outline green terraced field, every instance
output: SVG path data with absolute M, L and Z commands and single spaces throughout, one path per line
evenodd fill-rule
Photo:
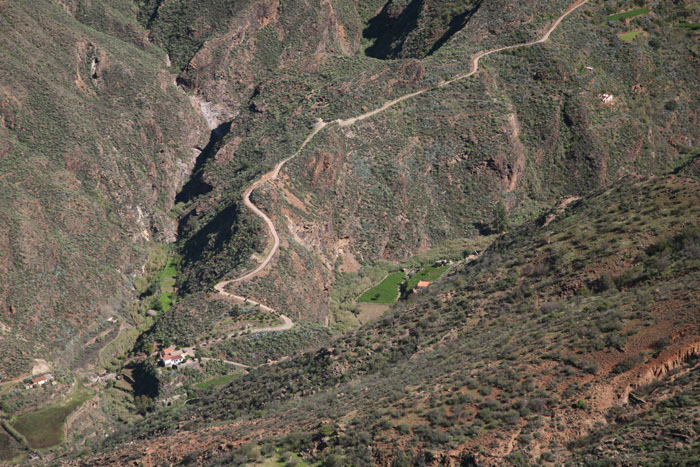
M 606 17 L 607 21 L 620 21 L 638 16 L 647 14 L 652 11 L 646 8 L 642 8 L 640 9 L 634 10 L 626 12 L 616 14 Z
M 379 284 L 363 293 L 357 300 L 358 302 L 373 303 L 391 303 L 397 300 L 399 293 L 398 289 L 400 285 L 404 280 L 405 276 L 403 272 L 397 272 L 389 275 Z
M 240 376 L 241 376 L 241 373 L 233 373 L 233 374 L 218 376 L 209 380 L 198 383 L 195 386 L 202 389 L 209 389 L 225 385 L 229 383 Z
M 619 38 L 625 41 L 631 41 L 638 35 L 644 31 L 639 30 L 641 31 L 632 31 L 624 33 L 618 35 Z
M 167 311 L 171 308 L 174 294 L 174 286 L 176 282 L 177 269 L 174 258 L 170 257 L 166 266 L 159 277 L 159 281 L 161 294 L 158 298 L 157 303 L 162 311 Z

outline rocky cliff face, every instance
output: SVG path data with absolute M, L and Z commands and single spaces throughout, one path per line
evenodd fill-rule
M 69 363 L 81 346 L 81 336 L 113 314 L 125 312 L 133 298 L 132 280 L 139 274 L 150 244 L 175 240 L 175 222 L 166 215 L 194 162 L 194 149 L 206 133 L 204 120 L 175 85 L 175 76 L 166 68 L 164 53 L 147 42 L 145 31 L 134 24 L 131 10 L 125 2 L 38 2 L 6 2 L 0 5 L 3 26 L 0 101 L 0 249 L 0 269 L 3 280 L 0 286 L 0 347 L 13 350 L 0 363 L 0 379 L 29 371 L 32 358 L 60 359 Z

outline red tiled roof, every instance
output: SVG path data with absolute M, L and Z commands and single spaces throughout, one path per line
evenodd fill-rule
M 172 346 L 164 349 L 160 352 L 162 360 L 176 360 L 184 358 L 183 352 L 175 349 L 176 348 Z

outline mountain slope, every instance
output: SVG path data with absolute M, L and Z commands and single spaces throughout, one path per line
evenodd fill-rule
M 0 242 L 2 253 L 0 261 L 0 347 L 14 351 L 0 362 L 0 379 L 30 371 L 33 357 L 70 363 L 82 346 L 84 334 L 92 332 L 112 314 L 125 314 L 133 298 L 133 282 L 147 258 L 147 248 L 155 241 L 173 241 L 176 227 L 165 214 L 170 208 L 177 189 L 187 175 L 193 161 L 192 147 L 198 145 L 206 127 L 187 99 L 174 87 L 174 78 L 165 68 L 163 53 L 146 42 L 145 33 L 129 16 L 128 1 L 101 2 L 101 8 L 87 9 L 84 2 L 59 2 L 40 1 L 29 4 L 8 1 L 0 4 L 3 32 L 0 47 L 3 81 L 0 90 Z
M 662 174 L 684 161 L 697 145 L 696 104 L 698 100 L 694 41 L 677 23 L 682 5 L 658 7 L 653 16 L 634 19 L 649 34 L 630 44 L 617 36 L 626 26 L 604 21 L 608 13 L 626 6 L 621 2 L 612 6 L 589 2 L 563 23 L 545 44 L 486 57 L 477 76 L 418 96 L 351 127 L 327 126 L 298 157 L 285 167 L 275 187 L 265 186 L 253 193 L 253 201 L 268 213 L 282 235 L 282 249 L 269 274 L 238 289 L 298 318 L 324 323 L 352 321 L 351 317 L 331 313 L 329 296 L 338 273 L 379 259 L 402 260 L 441 242 L 487 233 L 494 205 L 502 200 L 514 218 L 525 219 L 563 196 L 577 196 L 610 184 L 626 174 Z M 502 2 L 482 2 L 468 22 L 437 50 L 425 59 L 377 60 L 362 56 L 362 24 L 375 14 L 354 4 L 312 3 L 292 7 L 266 3 L 238 12 L 227 32 L 206 42 L 181 75 L 182 82 L 204 99 L 218 122 L 231 122 L 231 131 L 222 139 L 218 152 L 202 163 L 198 178 L 206 188 L 188 204 L 181 225 L 184 251 L 188 259 L 182 287 L 198 292 L 226 274 L 233 276 L 256 263 L 249 253 L 257 247 L 245 242 L 242 255 L 216 220 L 240 209 L 237 200 L 245 187 L 268 167 L 294 153 L 317 117 L 329 122 L 361 114 L 391 100 L 469 71 L 471 55 L 498 46 L 523 43 L 540 37 L 549 25 L 572 5 L 566 2 L 540 2 L 505 6 Z M 201 259 L 188 253 L 194 236 L 224 238 Z M 244 216 L 229 229 L 246 231 Z M 301 276 L 312 278 L 304 285 L 292 279 Z M 612 94 L 612 102 L 603 103 L 603 94 Z
M 461 462 L 471 458 L 488 465 L 520 460 L 561 462 L 570 457 L 577 439 L 593 431 L 596 423 L 610 423 L 637 398 L 644 399 L 645 385 L 663 383 L 667 388 L 658 407 L 674 407 L 665 401 L 679 391 L 690 391 L 693 379 L 676 378 L 696 363 L 700 333 L 697 303 L 700 183 L 695 179 L 672 176 L 645 180 L 624 180 L 615 188 L 589 196 L 536 221 L 527 223 L 499 239 L 480 259 L 459 266 L 433 288 L 395 307 L 392 314 L 334 342 L 330 347 L 277 365 L 256 369 L 224 390 L 187 407 L 166 411 L 125 433 L 105 449 L 115 451 L 99 462 L 131 459 L 181 461 L 207 458 L 210 463 L 242 459 L 235 447 L 250 441 L 292 450 L 314 459 L 340 455 L 343 463 L 389 463 L 403 457 Z M 118 443 L 147 435 L 150 441 L 124 452 Z M 177 437 L 188 449 L 172 449 L 165 458 L 159 446 L 171 445 Z M 694 407 L 694 399 L 685 398 L 683 408 Z M 210 427 L 212 418 L 226 423 Z
M 700 251 L 698 159 L 698 8 L 689 2 L 566 0 L 441 2 L 430 0 L 138 0 L 41 0 L 34 3 L 0 2 L 0 72 L 0 274 L 0 345 L 11 350 L 0 362 L 0 460 L 24 456 L 50 439 L 65 442 L 41 452 L 43 462 L 83 464 L 232 464 L 306 461 L 324 465 L 449 465 L 607 462 L 618 443 L 625 462 L 682 462 L 697 452 L 695 379 L 700 339 L 697 286 Z M 401 297 L 393 304 L 360 303 L 359 294 L 375 285 Z M 188 357 L 176 367 L 158 368 L 159 356 L 173 345 Z M 31 389 L 25 376 L 53 371 L 55 384 Z M 410 278 L 403 285 L 377 285 L 387 275 Z M 434 283 L 409 290 L 432 272 Z M 60 415 L 47 419 L 65 396 Z

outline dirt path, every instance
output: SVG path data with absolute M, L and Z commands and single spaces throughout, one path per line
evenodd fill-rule
M 526 43 L 513 45 L 480 52 L 473 56 L 471 60 L 471 71 L 457 76 L 449 80 L 440 82 L 435 86 L 423 89 L 400 97 L 391 101 L 387 102 L 380 107 L 376 109 L 361 115 L 347 119 L 339 119 L 334 122 L 343 127 L 351 126 L 359 121 L 364 120 L 380 113 L 401 102 L 411 98 L 416 97 L 429 91 L 441 88 L 472 76 L 479 71 L 479 62 L 484 57 L 504 51 L 520 48 L 528 47 L 546 42 L 554 31 L 559 27 L 563 20 L 590 0 L 577 0 L 562 16 L 558 18 L 540 39 Z
M 218 293 L 241 304 L 251 304 L 254 306 L 259 306 L 261 310 L 271 313 L 278 314 L 275 310 L 263 304 L 251 299 L 241 296 L 235 295 L 225 291 L 225 287 L 232 282 L 237 282 L 241 279 L 237 279 L 232 281 L 226 281 L 218 283 L 215 287 Z M 293 321 L 288 317 L 280 313 L 279 316 L 282 320 L 284 324 L 272 327 L 257 328 L 249 331 L 250 334 L 265 332 L 277 332 L 291 329 L 294 325 Z M 278 236 L 272 225 L 273 238 L 275 238 L 277 247 L 279 244 Z M 269 263 L 272 253 L 266 258 L 265 264 Z M 231 338 L 238 334 L 239 332 L 230 334 L 227 338 Z M 277 248 L 274 249 L 275 252 Z
M 251 279 L 259 274 L 270 262 L 278 250 L 280 242 L 278 233 L 271 219 L 250 200 L 250 196 L 253 191 L 266 182 L 277 179 L 282 168 L 288 161 L 296 157 L 321 130 L 328 125 L 322 119 L 318 119 L 311 133 L 296 152 L 291 156 L 278 163 L 273 170 L 265 174 L 244 191 L 243 196 L 244 204 L 265 222 L 273 241 L 272 248 L 263 261 L 255 268 L 241 277 L 220 282 L 215 285 L 215 289 L 221 294 L 229 298 L 245 302 L 249 302 L 260 306 L 260 308 L 266 311 L 275 313 L 275 310 L 260 303 L 243 297 L 226 292 L 225 289 L 229 284 L 240 282 Z M 279 314 L 284 323 L 277 327 L 257 329 L 253 331 L 254 333 L 261 332 L 274 332 L 287 330 L 293 328 L 293 322 L 286 315 Z
M 240 368 L 244 370 L 250 369 L 252 367 L 241 363 L 222 359 L 216 358 L 207 357 L 203 357 L 199 360 L 202 362 L 205 362 L 213 360 L 223 362 Z
M 244 204 L 250 209 L 259 217 L 263 219 L 269 230 L 273 240 L 273 244 L 272 248 L 263 262 L 250 272 L 238 278 L 218 283 L 215 288 L 220 292 L 229 284 L 244 281 L 253 278 L 267 266 L 278 250 L 279 246 L 279 237 L 274 225 L 269 217 L 254 204 L 250 200 L 251 193 L 263 184 L 269 181 L 277 179 L 280 171 L 285 164 L 290 160 L 296 157 L 321 130 L 328 124 L 319 118 L 313 130 L 300 147 L 294 154 L 278 163 L 272 171 L 265 174 L 244 191 L 243 196 Z
M 312 131 L 297 151 L 291 156 L 278 163 L 273 170 L 265 174 L 243 192 L 243 203 L 265 222 L 273 241 L 272 247 L 266 257 L 256 268 L 240 277 L 220 282 L 214 287 L 219 293 L 229 298 L 244 300 L 259 305 L 264 310 L 275 313 L 275 310 L 246 298 L 226 292 L 225 288 L 230 284 L 246 281 L 255 277 L 266 268 L 278 250 L 280 241 L 276 228 L 270 218 L 249 199 L 252 192 L 266 182 L 277 179 L 280 171 L 286 163 L 297 156 L 313 139 L 319 132 L 330 124 L 319 118 Z M 347 127 L 381 113 L 401 102 L 470 77 L 478 72 L 480 60 L 484 57 L 504 51 L 533 46 L 547 41 L 553 33 L 567 17 L 587 3 L 590 0 L 577 0 L 568 10 L 555 21 L 542 37 L 534 41 L 499 48 L 480 52 L 471 57 L 471 70 L 465 73 L 431 87 L 422 89 L 387 102 L 378 108 L 360 115 L 346 119 L 338 119 L 331 123 L 343 127 Z M 259 329 L 252 332 L 279 331 L 287 330 L 293 328 L 293 323 L 287 316 L 279 315 L 285 323 L 276 327 Z
M 288 330 L 293 328 L 294 324 L 290 318 L 284 315 L 278 314 L 283 323 L 277 326 L 257 328 L 251 330 L 235 331 L 225 336 L 210 340 L 199 345 L 199 347 L 207 347 L 215 343 L 234 338 L 244 334 L 250 335 L 265 332 L 279 332 Z M 275 314 L 276 311 L 256 301 L 244 297 L 231 294 L 225 291 L 224 288 L 229 282 L 221 282 L 215 286 L 216 290 L 222 295 L 228 298 L 243 304 L 247 303 L 255 306 L 259 306 L 262 310 Z M 245 369 L 255 368 L 242 363 L 215 358 L 203 357 L 200 361 L 216 360 L 220 360 L 226 363 Z M 195 352 L 194 347 L 188 347 L 183 349 L 188 354 L 194 356 Z

